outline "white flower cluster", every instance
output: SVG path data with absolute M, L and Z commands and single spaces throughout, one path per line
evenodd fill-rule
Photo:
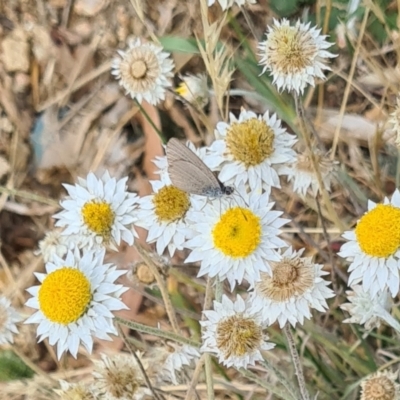
M 191 192 L 191 180 L 197 180 L 192 166 L 182 170 L 182 176 L 189 177 L 178 185 L 171 171 L 174 161 L 162 156 L 155 161 L 160 178 L 152 182 L 153 194 L 141 198 L 127 190 L 127 178 L 117 180 L 106 173 L 99 178 L 90 172 L 85 179 L 79 178 L 77 185 L 64 185 L 69 195 L 61 201 L 62 211 L 55 215 L 57 230 L 47 235 L 39 247 L 46 262 L 45 273 L 35 274 L 40 284 L 27 290 L 32 296 L 26 304 L 37 310 L 26 322 L 38 324 L 37 333 L 40 341 L 48 338 L 50 345 L 56 345 L 58 358 L 67 351 L 76 357 L 81 343 L 90 354 L 93 346 L 93 337 L 110 340 L 110 334 L 116 334 L 112 312 L 126 308 L 120 297 L 127 289 L 115 281 L 126 272 L 104 262 L 106 248 L 116 250 L 123 241 L 132 246 L 136 235 L 134 225 L 148 230 L 147 242 L 153 244 L 160 257 L 167 251 L 171 257 L 180 249 L 190 252 L 185 261 L 200 263 L 198 275 L 228 282 L 232 292 L 239 284 L 246 283 L 250 292 L 246 300 L 239 296 L 233 301 L 226 295 L 214 303 L 214 310 L 204 310 L 202 351 L 214 353 L 224 365 L 245 368 L 262 359 L 261 351 L 273 348 L 263 330 L 277 320 L 282 327 L 288 322 L 293 325 L 311 317 L 311 307 L 323 312 L 327 307 L 326 299 L 333 296 L 321 265 L 302 255 L 303 250 L 295 251 L 279 237 L 281 227 L 288 222 L 270 200 L 272 188 L 281 188 L 281 175 L 289 175 L 300 193 L 305 194 L 310 186 L 316 192 L 312 170 L 306 180 L 295 173 L 298 157 L 293 147 L 298 140 L 286 131 L 276 114 L 266 112 L 261 115 L 242 109 L 238 117 L 231 114 L 228 122 L 218 122 L 215 131 L 216 140 L 208 147 L 197 149 L 189 142 L 189 152 L 208 173 L 208 179 L 217 182 L 208 168 L 218 177 L 221 187 L 233 187 L 232 195 L 212 198 Z M 325 50 L 329 45 L 316 29 L 299 23 L 291 28 L 285 19 L 281 24 L 276 23 L 265 43 L 260 45 L 264 70 L 270 70 L 278 87 L 302 93 L 306 84 L 314 84 L 314 78 L 323 78 L 323 59 L 333 56 Z M 129 95 L 139 103 L 143 101 L 155 104 L 164 99 L 174 64 L 160 46 L 136 39 L 129 42 L 129 50 L 121 51 L 113 63 L 112 72 Z M 183 82 L 176 92 L 186 101 L 200 108 L 206 105 L 210 94 L 205 76 L 183 76 Z M 170 371 L 169 378 L 174 383 L 178 381 L 176 371 L 188 366 L 198 356 L 197 349 L 185 348 L 174 357 L 166 359 L 164 371 Z M 281 59 L 299 54 L 303 51 L 303 58 L 296 60 L 296 69 L 278 70 L 286 63 Z M 270 53 L 280 38 L 290 45 L 275 57 Z M 111 369 L 114 364 L 103 360 L 103 370 Z M 224 9 L 234 2 L 220 2 Z M 240 6 L 246 1 L 235 1 Z M 331 181 L 323 180 L 328 187 Z

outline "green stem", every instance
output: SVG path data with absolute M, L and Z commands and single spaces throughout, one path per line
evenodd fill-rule
M 221 302 L 222 297 L 223 293 L 223 286 L 218 276 L 216 276 L 215 279 L 215 299 L 217 302 Z
M 296 373 L 302 400 L 310 400 L 310 396 L 308 392 L 306 387 L 304 375 L 299 356 L 289 323 L 286 323 L 283 329 L 288 342 L 288 346 L 290 351 L 295 370 L 295 375 Z
M 156 132 L 160 138 L 161 142 L 165 144 L 165 139 L 162 134 L 162 133 L 154 123 L 148 114 L 139 101 L 136 98 L 134 99 L 141 112 L 145 117 L 152 127 Z
M 138 332 L 147 333 L 159 337 L 177 342 L 182 344 L 186 344 L 196 348 L 200 348 L 201 344 L 179 335 L 169 331 L 165 331 L 132 321 L 129 321 L 119 317 L 115 317 L 115 319 L 118 323 Z
M 277 388 L 275 384 L 269 384 L 266 380 L 261 378 L 257 375 L 248 370 L 242 368 L 238 370 L 243 376 L 256 383 L 261 387 L 265 388 L 271 395 L 271 393 L 285 400 L 288 400 L 288 393 Z
M 272 365 L 266 360 L 264 358 L 264 361 L 260 363 L 268 370 L 272 372 L 277 378 L 280 383 L 285 387 L 292 397 L 294 399 L 298 399 L 299 397 L 298 391 L 292 385 L 281 373 L 281 372 Z
M 205 371 L 207 390 L 207 399 L 209 400 L 213 400 L 215 399 L 214 394 L 214 387 L 212 370 L 211 355 L 206 353 L 205 356 Z

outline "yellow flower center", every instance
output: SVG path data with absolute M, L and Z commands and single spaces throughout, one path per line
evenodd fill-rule
M 239 207 L 230 209 L 224 213 L 214 227 L 212 232 L 213 240 L 215 247 L 221 251 L 227 256 L 235 258 L 243 258 L 249 256 L 257 248 L 261 241 L 261 227 L 260 218 L 252 213 L 250 210 Z
M 286 75 L 301 72 L 307 67 L 312 65 L 318 49 L 312 36 L 307 32 L 303 32 L 294 27 L 286 26 L 278 28 L 273 32 L 268 40 L 269 44 L 266 50 L 268 57 L 268 62 L 279 72 Z
M 378 204 L 375 208 L 365 214 L 359 221 L 355 230 L 357 241 L 362 251 L 369 256 L 376 257 L 387 258 L 393 254 L 399 249 L 400 243 L 400 208 L 387 204 Z
M 82 272 L 75 268 L 68 267 L 64 267 L 50 273 L 44 280 L 39 290 L 38 299 L 40 305 L 40 309 L 46 317 L 51 322 L 67 325 L 77 321 L 86 311 L 92 298 L 91 289 L 91 284 Z
M 183 218 L 185 214 L 188 210 L 190 206 L 190 202 L 188 194 L 181 190 L 171 185 L 167 185 L 160 189 L 158 193 L 154 194 L 153 201 L 155 208 L 155 213 L 159 221 L 165 223 L 172 222 L 179 219 Z
M 190 94 L 188 86 L 185 82 L 181 82 L 179 86 L 175 89 L 175 92 L 179 95 L 185 98 L 188 94 Z
M 245 318 L 240 315 L 234 315 L 220 321 L 217 326 L 216 339 L 218 349 L 224 354 L 225 359 L 234 356 L 243 356 L 258 349 L 263 337 L 261 328 L 252 318 Z
M 84 204 L 82 208 L 82 213 L 83 219 L 88 228 L 93 232 L 98 235 L 106 239 L 110 238 L 113 223 L 114 223 L 115 216 L 114 212 L 111 207 L 109 203 L 92 201 Z
M 264 120 L 260 120 L 256 118 L 252 118 L 239 123 L 234 123 L 230 126 L 226 136 L 226 145 L 229 152 L 231 153 L 235 160 L 242 162 L 246 167 L 255 166 L 260 164 L 266 159 L 270 157 L 274 151 L 274 140 L 275 136 L 272 129 Z

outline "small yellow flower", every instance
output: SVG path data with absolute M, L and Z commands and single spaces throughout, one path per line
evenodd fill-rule
M 209 100 L 209 91 L 207 83 L 207 77 L 203 74 L 197 75 L 186 75 L 182 77 L 182 81 L 179 85 L 174 91 L 180 96 L 176 97 L 180 100 L 182 98 L 188 102 L 196 107 L 203 108 L 208 104 Z

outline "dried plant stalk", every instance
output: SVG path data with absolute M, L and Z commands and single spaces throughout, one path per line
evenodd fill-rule
M 221 115 L 225 115 L 224 110 L 224 98 L 228 90 L 232 75 L 235 70 L 231 61 L 233 54 L 228 45 L 225 43 L 218 49 L 218 43 L 221 35 L 221 31 L 226 22 L 226 14 L 223 15 L 222 19 L 211 24 L 208 22 L 208 6 L 206 0 L 200 0 L 202 22 L 204 34 L 204 44 L 196 37 L 200 53 L 212 82 L 212 84 L 217 102 Z

